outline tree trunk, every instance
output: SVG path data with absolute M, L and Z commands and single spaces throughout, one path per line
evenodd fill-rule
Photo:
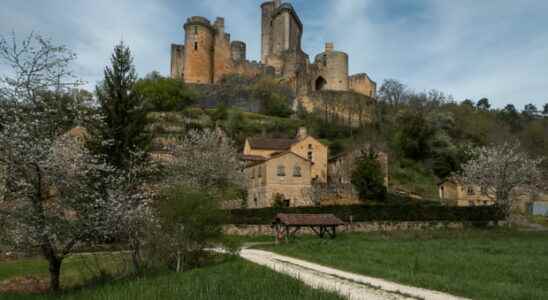
M 60 259 L 55 257 L 52 257 L 48 258 L 49 267 L 50 279 L 50 290 L 56 292 L 60 290 L 60 275 L 61 269 L 62 259 Z

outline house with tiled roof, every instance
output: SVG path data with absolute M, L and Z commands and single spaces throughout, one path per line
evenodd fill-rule
M 306 206 L 313 205 L 311 193 L 313 183 L 327 183 L 327 167 L 328 147 L 313 137 L 308 135 L 305 128 L 301 128 L 295 139 L 266 138 L 247 138 L 241 158 L 247 163 L 244 172 L 247 178 L 248 196 L 248 207 L 253 208 L 273 206 L 275 201 L 282 201 L 285 206 Z

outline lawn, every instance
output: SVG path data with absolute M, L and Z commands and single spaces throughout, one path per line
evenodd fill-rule
M 278 253 L 308 260 L 356 273 L 378 277 L 407 284 L 446 292 L 476 299 L 548 299 L 548 233 L 493 230 L 444 231 L 352 234 L 343 234 L 332 240 L 321 240 L 313 236 L 298 237 L 295 241 L 288 244 L 260 247 Z
M 245 261 L 239 258 L 227 258 L 222 262 L 209 266 L 181 273 L 166 272 L 137 279 L 128 279 L 115 281 L 105 284 L 73 290 L 69 290 L 60 295 L 0 295 L 0 299 L 28 300 L 51 300 L 55 299 L 66 300 L 101 300 L 114 299 L 118 300 L 159 299 L 165 300 L 174 299 L 280 299 L 311 299 L 315 300 L 328 299 L 343 299 L 336 295 L 322 290 L 315 290 L 288 276 L 276 273 L 266 268 Z M 28 262 L 22 262 L 17 268 L 25 274 L 34 272 L 36 267 L 42 268 L 43 264 L 32 264 Z M 69 271 L 78 265 L 74 264 L 66 264 L 65 269 Z M 7 264 L 1 263 L 0 270 L 4 270 Z M 10 263 L 10 269 L 14 269 L 14 263 Z M 3 276 L 7 276 L 4 271 Z

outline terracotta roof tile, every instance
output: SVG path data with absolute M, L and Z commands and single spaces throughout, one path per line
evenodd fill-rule
M 251 138 L 248 140 L 250 145 L 252 149 L 271 150 L 289 150 L 290 148 L 297 140 L 293 139 L 284 139 L 264 138 Z

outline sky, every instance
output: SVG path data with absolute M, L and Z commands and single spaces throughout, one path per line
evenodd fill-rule
M 436 89 L 452 95 L 456 100 L 488 98 L 494 107 L 502 107 L 511 102 L 519 109 L 529 102 L 540 108 L 548 99 L 548 0 L 491 0 L 487 1 L 467 0 L 452 1 L 448 0 L 287 0 L 294 5 L 304 25 L 303 48 L 312 57 L 323 51 L 325 42 L 334 42 L 336 49 L 349 53 L 351 74 L 365 72 L 380 85 L 386 79 L 395 78 L 417 92 Z M 57 43 L 66 45 L 79 55 L 74 66 L 75 73 L 91 88 L 101 79 L 114 45 L 123 40 L 132 49 L 138 74 L 142 76 L 154 70 L 169 75 L 170 47 L 171 43 L 183 43 L 184 37 L 182 26 L 188 16 L 199 15 L 213 20 L 218 16 L 224 17 L 226 30 L 234 39 L 247 42 L 248 59 L 258 60 L 260 56 L 260 1 L 250 0 L 44 0 L 3 0 L 0 15 L 0 34 L 5 35 L 14 31 L 18 37 L 23 37 L 32 31 L 50 37 Z

